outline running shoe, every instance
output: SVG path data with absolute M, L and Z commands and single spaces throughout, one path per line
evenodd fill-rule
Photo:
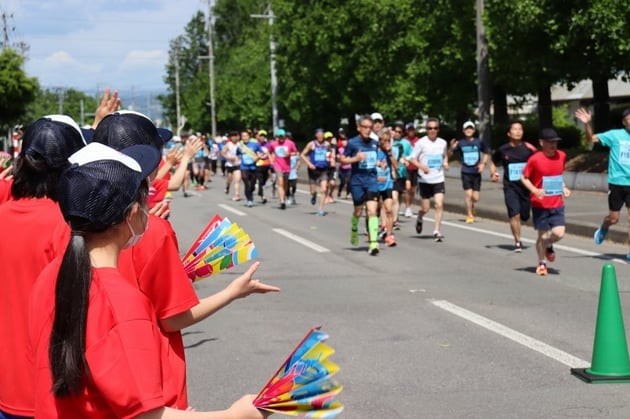
M 262 200 L 262 204 L 266 204 L 267 203 L 267 199 L 263 197 Z
M 357 229 L 352 229 L 351 232 L 351 237 L 350 241 L 353 246 L 358 246 L 359 242 L 358 231 Z
M 444 238 L 444 237 L 439 231 L 435 231 L 433 235 L 435 241 L 438 242 L 442 242 Z
M 280 203 L 280 209 L 284 210 L 286 209 L 286 205 L 284 201 Z
M 395 221 L 393 224 L 393 229 L 396 230 L 400 230 L 400 223 L 399 221 Z
M 412 217 L 413 213 L 411 208 L 409 207 L 408 207 L 405 209 L 404 216 L 408 218 Z
M 251 208 L 252 206 L 253 208 L 253 202 L 251 201 L 247 201 L 247 207 Z
M 626 256 L 626 259 L 629 260 L 630 260 L 630 254 L 629 252 Z
M 597 245 L 601 245 L 605 239 L 608 232 L 608 230 L 605 230 L 601 224 L 600 226 L 596 231 L 594 234 L 594 240 Z
M 312 194 L 310 202 L 311 202 L 311 205 L 315 205 L 316 203 L 316 194 Z
M 232 199 L 234 201 L 240 201 L 240 199 L 241 199 L 239 195 L 235 195 Z
M 370 243 L 368 251 L 369 254 L 373 256 L 378 255 L 379 251 L 379 248 L 377 243 Z
M 544 276 L 548 273 L 546 264 L 542 262 L 537 266 L 536 273 L 536 274 L 540 276 Z
M 319 210 L 317 214 L 319 215 L 317 216 L 323 216 L 327 215 L 327 212 L 323 210 Z
M 514 252 L 517 253 L 521 253 L 523 249 L 521 241 L 516 241 L 514 245 Z
M 554 262 L 556 257 L 555 252 L 552 245 L 548 245 L 545 250 L 545 255 L 546 259 L 550 262 Z
M 229 188 L 227 187 L 225 188 L 224 189 L 224 193 L 227 194 L 229 193 Z
M 387 232 L 385 226 L 381 226 L 378 235 L 378 239 L 382 241 L 384 241 L 387 236 Z
M 423 221 L 422 218 L 418 217 L 416 221 L 415 229 L 417 234 L 421 234 L 422 230 Z
M 397 245 L 394 235 L 389 235 L 385 237 L 385 242 L 387 246 L 392 247 L 396 246 Z
M 470 224 L 474 223 L 474 218 L 472 216 L 468 216 L 467 215 L 465 223 Z

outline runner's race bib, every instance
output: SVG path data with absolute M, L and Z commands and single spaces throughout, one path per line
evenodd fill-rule
M 543 176 L 542 186 L 545 192 L 545 196 L 558 196 L 563 194 L 563 178 L 562 174 L 557 176 Z
M 443 155 L 441 154 L 435 154 L 433 155 L 428 155 L 427 158 L 427 166 L 431 169 L 439 170 L 442 165 Z
M 472 147 L 470 147 L 469 150 L 463 150 L 463 161 L 465 165 L 470 166 L 476 166 L 479 161 L 479 151 Z
M 362 161 L 360 161 L 358 167 L 361 169 L 367 169 L 365 170 L 374 169 L 376 166 L 377 159 L 377 155 L 376 151 L 365 151 L 364 154 L 366 155 L 366 159 Z
M 523 171 L 526 164 L 527 163 L 524 162 L 520 163 L 512 163 L 508 164 L 508 177 L 509 181 L 520 181 L 522 176 Z

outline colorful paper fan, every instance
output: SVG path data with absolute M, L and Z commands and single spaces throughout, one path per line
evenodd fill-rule
M 204 228 L 191 247 L 186 253 L 182 261 L 186 272 L 191 281 L 197 281 L 256 258 L 258 254 L 256 247 L 247 233 L 235 223 L 231 222 L 228 218 L 222 218 L 216 214 L 205 228 Z
M 327 358 L 334 353 L 334 349 L 323 343 L 329 336 L 320 331 L 320 326 L 310 330 L 289 356 L 276 373 L 263 388 L 254 401 L 254 405 L 258 408 L 277 413 L 294 416 L 314 418 L 333 418 L 343 410 L 343 405 L 334 399 L 341 392 L 343 387 L 331 377 L 339 371 L 339 367 Z

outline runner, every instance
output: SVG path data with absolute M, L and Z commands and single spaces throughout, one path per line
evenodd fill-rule
M 623 129 L 614 129 L 598 134 L 594 134 L 591 124 L 591 113 L 581 107 L 574 115 L 585 124 L 586 139 L 592 144 L 598 142 L 610 149 L 608 168 L 608 184 L 609 188 L 608 199 L 609 213 L 604 219 L 594 235 L 595 243 L 599 245 L 604 241 L 610 227 L 619 222 L 621 208 L 625 204 L 628 210 L 628 216 L 630 220 L 630 107 L 622 112 L 622 119 Z M 628 233 L 630 238 L 630 224 L 628 225 Z M 630 261 L 630 252 L 627 257 Z
M 509 126 L 507 133 L 509 142 L 499 147 L 492 156 L 490 168 L 491 181 L 496 182 L 500 179 L 496 165 L 501 163 L 504 169 L 503 180 L 504 199 L 514 240 L 514 251 L 518 253 L 522 252 L 521 231 L 521 222 L 526 222 L 530 216 L 530 200 L 528 191 L 521 182 L 522 172 L 528 159 L 537 151 L 533 145 L 523 141 L 523 124 L 519 121 L 512 121 Z
M 445 236 L 440 232 L 440 228 L 443 214 L 443 204 L 445 191 L 444 176 L 444 170 L 448 170 L 447 145 L 446 141 L 438 136 L 440 124 L 438 119 L 432 117 L 427 119 L 426 126 L 426 131 L 427 135 L 418 140 L 413 148 L 409 162 L 419 168 L 417 172 L 419 176 L 418 183 L 420 191 L 421 203 L 416 222 L 416 231 L 418 235 L 422 232 L 423 222 L 423 216 L 430 211 L 430 201 L 432 197 L 434 201 L 435 223 L 433 237 L 436 242 L 442 242 Z
M 317 198 L 317 187 L 319 184 L 320 190 L 320 198 L 318 215 L 322 216 L 326 215 L 324 208 L 326 201 L 328 186 L 328 176 L 330 145 L 324 138 L 324 129 L 318 128 L 315 132 L 315 139 L 309 142 L 302 151 L 300 156 L 307 166 L 308 170 L 309 185 L 311 196 L 311 204 L 315 205 Z
M 329 163 L 329 166 L 327 172 L 327 185 L 326 202 L 327 204 L 335 202 L 334 195 L 334 191 L 336 187 L 337 167 L 337 141 L 334 137 L 333 133 L 327 130 L 324 134 L 324 138 L 330 145 L 330 149 L 327 155 L 327 159 Z
M 414 194 L 418 184 L 418 167 L 414 166 L 407 157 L 407 163 L 406 167 L 407 177 L 405 184 L 405 208 L 404 215 L 407 219 L 413 216 L 412 206 Z M 405 138 L 409 143 L 412 150 L 419 138 L 416 134 L 415 122 L 409 122 L 406 126 L 406 134 Z
M 257 174 L 258 194 L 263 204 L 267 203 L 264 193 L 264 190 L 269 179 L 271 167 L 271 160 L 269 152 L 269 142 L 267 138 L 267 130 L 258 130 L 256 137 L 261 147 L 261 158 L 257 162 L 257 166 L 256 170 Z
M 350 199 L 350 188 L 351 164 L 338 164 L 338 173 L 337 177 L 339 182 L 338 183 L 337 198 L 341 198 L 342 191 L 346 190 L 345 191 L 344 199 Z M 348 139 L 343 128 L 338 129 L 337 148 L 337 153 L 336 157 L 338 162 L 340 162 L 340 156 L 342 156 L 348 143 Z
M 351 245 L 358 246 L 358 223 L 362 213 L 363 205 L 366 204 L 368 221 L 368 233 L 370 242 L 368 251 L 370 255 L 377 255 L 379 251 L 377 239 L 379 222 L 377 217 L 378 195 L 378 185 L 376 169 L 378 142 L 371 138 L 373 123 L 369 115 L 365 115 L 358 118 L 357 125 L 358 135 L 349 140 L 343 156 L 340 157 L 340 163 L 345 164 L 351 164 L 351 191 L 354 207 L 351 222 Z
M 299 153 L 298 152 L 294 142 L 288 138 L 285 130 L 281 128 L 277 128 L 275 135 L 275 140 L 270 143 L 269 148 L 271 155 L 273 166 L 276 173 L 276 179 L 278 183 L 278 194 L 280 201 L 280 208 L 284 210 L 286 207 L 286 201 L 288 193 L 288 176 L 290 172 L 291 164 L 291 156 Z
M 530 191 L 530 195 L 534 225 L 538 233 L 536 247 L 538 258 L 538 265 L 535 273 L 542 276 L 547 275 L 547 262 L 554 262 L 556 257 L 553 244 L 561 239 L 565 232 L 565 220 L 563 196 L 568 197 L 570 193 L 563 180 L 564 167 L 566 160 L 566 153 L 556 148 L 561 139 L 553 128 L 544 128 L 539 135 L 539 140 L 542 150 L 535 153 L 528 160 L 523 171 L 521 180 L 524 186 Z
M 448 154 L 449 158 L 455 152 L 461 153 L 461 172 L 462 186 L 465 192 L 465 204 L 467 213 L 465 222 L 469 224 L 474 222 L 474 212 L 475 204 L 479 201 L 481 184 L 482 179 L 481 175 L 485 168 L 488 158 L 489 151 L 487 145 L 478 138 L 474 137 L 475 131 L 475 126 L 473 122 L 468 121 L 463 124 L 463 131 L 465 138 L 458 140 L 452 138 Z
M 298 174 L 301 159 L 299 155 L 295 154 L 291 156 L 291 168 L 288 177 L 288 200 L 287 200 L 290 205 L 296 205 L 296 201 L 295 196 L 297 188 Z
M 247 206 L 251 208 L 253 205 L 253 199 L 256 182 L 256 163 L 260 158 L 262 154 L 261 145 L 254 141 L 250 141 L 250 134 L 248 130 L 243 130 L 240 135 L 241 140 L 238 144 L 236 153 L 241 162 L 240 167 L 241 174 L 244 184 L 245 194 L 247 201 Z
M 394 218 L 394 230 L 400 230 L 399 216 L 400 214 L 401 201 L 404 197 L 406 189 L 407 175 L 407 161 L 412 151 L 412 147 L 408 140 L 402 137 L 405 126 L 401 120 L 394 123 L 392 134 L 393 139 L 392 146 L 392 153 L 398 164 L 392 195 L 393 201 L 392 209 Z M 417 174 L 415 170 L 414 175 L 417 179 Z
M 226 161 L 226 181 L 225 194 L 229 194 L 229 190 L 233 180 L 234 184 L 234 195 L 232 199 L 234 201 L 240 201 L 240 183 L 241 179 L 240 162 L 239 156 L 237 154 L 239 135 L 238 131 L 230 131 L 228 140 L 224 145 L 221 153 Z
M 392 153 L 391 136 L 391 132 L 390 128 L 382 128 L 379 134 L 379 150 L 377 154 L 377 177 L 378 185 L 379 205 L 381 212 L 382 225 L 384 226 L 383 233 L 383 239 L 388 247 L 397 246 L 393 232 L 393 225 L 394 219 L 392 207 L 392 191 L 394 184 L 392 174 L 395 174 L 398 166 L 396 159 Z

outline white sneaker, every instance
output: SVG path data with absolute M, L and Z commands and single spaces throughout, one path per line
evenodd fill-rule
M 409 218 L 413 216 L 412 208 L 408 207 L 405 209 L 404 216 L 407 218 Z

